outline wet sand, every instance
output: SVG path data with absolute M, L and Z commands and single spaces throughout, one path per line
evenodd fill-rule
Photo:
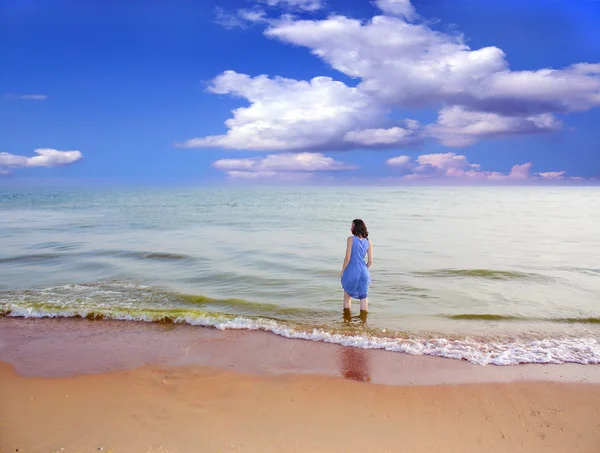
M 600 452 L 600 366 L 560 365 L 534 365 L 503 367 L 483 367 L 453 360 L 358 349 L 298 340 L 286 340 L 265 332 L 225 331 L 197 327 L 68 319 L 54 320 L 4 319 L 0 319 L 0 452 L 85 452 L 98 451 L 127 452 L 458 452 Z

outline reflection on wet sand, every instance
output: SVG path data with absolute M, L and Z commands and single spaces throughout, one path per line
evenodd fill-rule
M 360 348 L 348 347 L 340 347 L 340 363 L 341 373 L 345 378 L 365 382 L 371 382 L 369 362 L 368 351 Z M 351 311 L 350 309 L 344 309 L 343 314 L 344 323 L 351 324 L 353 321 Z M 365 324 L 367 320 L 368 312 L 362 310 L 357 318 L 361 324 Z
M 364 349 L 351 347 L 340 347 L 341 355 L 341 371 L 343 376 L 348 379 L 366 382 L 371 382 L 368 352 Z

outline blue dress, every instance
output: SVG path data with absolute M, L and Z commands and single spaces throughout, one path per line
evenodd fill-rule
M 364 259 L 369 247 L 369 239 L 360 240 L 357 236 L 353 236 L 351 254 L 349 262 L 345 269 L 341 279 L 341 284 L 345 292 L 355 299 L 363 299 L 367 298 L 368 290 L 371 280 L 370 272 L 366 265 Z

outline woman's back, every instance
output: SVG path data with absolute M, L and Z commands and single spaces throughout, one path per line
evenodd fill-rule
M 351 254 L 351 259 L 359 260 L 364 262 L 364 259 L 368 251 L 369 247 L 369 242 L 368 238 L 362 239 L 357 236 L 353 236 L 353 244 Z

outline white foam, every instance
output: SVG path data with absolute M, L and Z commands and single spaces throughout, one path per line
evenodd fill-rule
M 296 330 L 272 320 L 201 314 L 189 314 L 173 318 L 173 322 L 201 326 L 214 327 L 221 330 L 230 329 L 255 330 L 267 331 L 286 338 L 318 341 L 365 349 L 379 349 L 415 355 L 428 355 L 468 361 L 480 365 L 512 365 L 528 363 L 551 364 L 571 363 L 584 364 L 600 364 L 600 340 L 593 338 L 552 338 L 535 340 L 483 341 L 471 339 L 419 338 L 390 338 L 370 336 L 350 336 L 328 332 L 322 329 L 315 329 L 311 332 Z M 162 313 L 141 313 L 133 314 L 116 311 L 102 311 L 87 309 L 71 309 L 56 311 L 13 306 L 9 316 L 30 318 L 87 316 L 93 313 L 102 315 L 112 320 L 155 322 L 165 315 Z

